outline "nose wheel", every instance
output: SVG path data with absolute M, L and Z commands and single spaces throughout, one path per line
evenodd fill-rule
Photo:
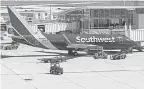
M 75 56 L 79 55 L 78 54 L 76 51 L 70 50 L 68 51 L 68 55 Z

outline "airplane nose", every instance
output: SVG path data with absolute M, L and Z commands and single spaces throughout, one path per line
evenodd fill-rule
M 139 46 L 137 42 L 133 41 L 131 41 L 132 46 L 136 47 Z
M 139 51 L 142 51 L 142 45 L 141 47 L 140 43 L 133 41 L 133 47 Z
M 141 45 L 137 42 L 133 41 L 135 46 L 139 46 Z

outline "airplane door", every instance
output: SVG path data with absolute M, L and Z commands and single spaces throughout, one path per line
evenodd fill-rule
M 120 44 L 123 44 L 123 38 L 121 37 L 118 38 Z

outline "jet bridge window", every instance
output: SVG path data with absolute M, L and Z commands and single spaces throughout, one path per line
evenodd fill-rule
M 45 32 L 45 25 L 38 25 L 38 29 L 42 32 Z

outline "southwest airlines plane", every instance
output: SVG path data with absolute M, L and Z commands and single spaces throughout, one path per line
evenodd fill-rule
M 135 47 L 137 50 L 142 51 L 142 50 L 139 44 L 132 40 L 131 40 L 127 37 L 122 35 L 106 34 L 48 34 L 40 31 L 34 32 L 32 29 L 22 16 L 16 11 L 14 7 L 8 7 L 8 11 L 11 23 L 14 29 L 14 35 L 16 35 L 12 37 L 13 40 L 18 42 L 21 43 L 29 45 L 36 47 L 38 47 L 47 49 L 51 49 L 68 50 L 69 55 L 73 54 L 74 55 L 78 55 L 77 51 L 82 50 L 84 50 L 88 48 L 89 47 L 93 47 L 100 46 L 104 48 L 105 49 L 112 49 L 131 50 Z

